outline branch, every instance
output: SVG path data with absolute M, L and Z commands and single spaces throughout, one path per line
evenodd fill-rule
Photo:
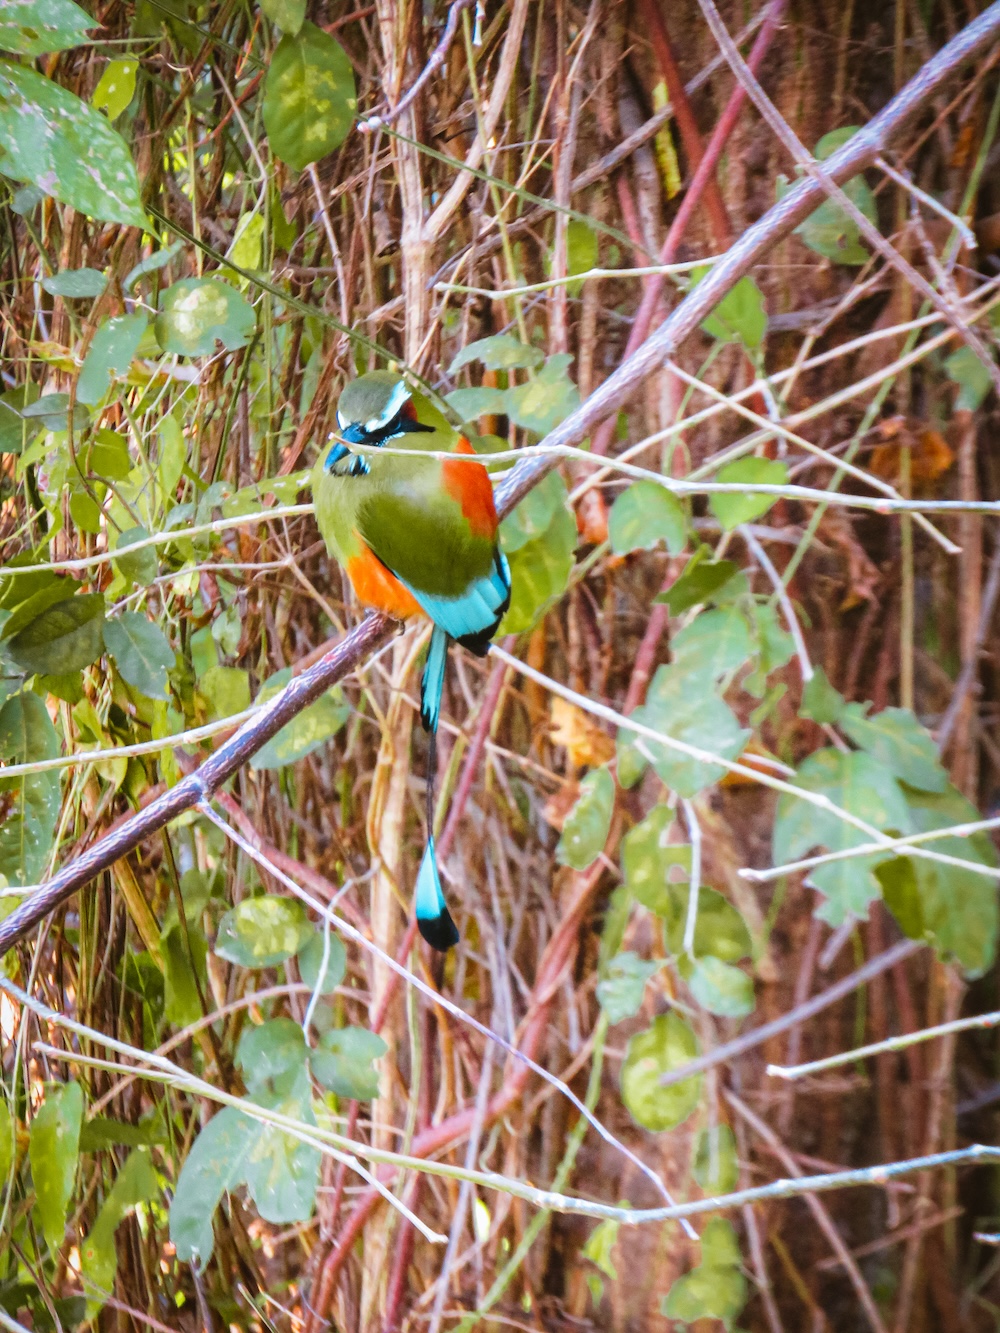
M 391 624 L 384 616 L 370 616 L 315 665 L 300 676 L 191 775 L 62 870 L 0 924 L 0 958 L 73 893 L 186 810 L 207 799 L 296 714 L 347 675 L 388 638 Z M 587 400 L 546 438 L 550 446 L 576 445 L 627 402 L 651 372 L 661 366 L 747 272 L 827 198 L 824 184 L 805 178 L 751 227 L 657 330 Z M 996 2 L 945 45 L 877 116 L 823 164 L 826 177 L 840 185 L 873 164 L 908 122 L 950 78 L 1000 36 L 1000 0 Z M 519 464 L 497 490 L 497 509 L 504 516 L 556 465 L 556 457 L 539 456 Z

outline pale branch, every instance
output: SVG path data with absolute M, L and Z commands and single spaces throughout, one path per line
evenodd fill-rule
M 292 718 L 355 668 L 390 635 L 390 622 L 381 615 L 369 616 L 321 660 L 297 677 L 284 691 L 189 776 L 60 871 L 0 924 L 0 958 L 67 898 L 182 813 L 207 799 Z M 734 244 L 725 256 L 639 348 L 563 422 L 546 438 L 549 446 L 575 446 L 627 402 L 652 371 L 663 365 L 744 275 L 827 198 L 824 185 L 811 177 L 800 181 Z M 949 41 L 877 115 L 823 164 L 826 178 L 840 185 L 875 163 L 891 142 L 949 79 L 1000 36 L 1000 0 L 993 4 Z M 556 456 L 536 456 L 518 465 L 497 489 L 497 508 L 505 515 L 557 464 Z

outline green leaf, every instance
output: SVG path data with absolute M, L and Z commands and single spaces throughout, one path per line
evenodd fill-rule
M 146 539 L 151 535 L 143 525 L 122 530 L 118 537 L 114 553 L 114 563 L 121 575 L 131 583 L 147 587 L 158 575 L 158 565 L 156 548 L 151 546 L 143 548 L 133 553 L 129 553 L 128 548 L 132 545 Z
M 733 963 L 751 955 L 752 941 L 744 919 L 734 906 L 719 892 L 704 886 L 699 886 L 697 914 L 693 948 L 696 959 L 711 957 L 726 963 Z M 665 940 L 668 951 L 684 964 L 683 941 L 690 890 L 685 886 L 673 884 L 668 887 L 669 909 L 659 913 L 665 918 Z
M 268 65 L 263 96 L 263 120 L 273 154 L 298 172 L 329 154 L 343 142 L 352 127 L 357 104 L 353 67 L 342 47 L 333 38 L 310 22 L 305 22 L 295 36 L 285 33 Z
M 565 508 L 568 495 L 565 483 L 557 471 L 552 471 L 528 493 L 502 522 L 500 528 L 503 547 L 508 557 L 531 541 L 544 535 L 550 528 L 560 508 Z
M 16 1157 L 16 1125 L 11 1115 L 5 1093 L 0 1093 L 0 1187 L 6 1186 L 9 1181 L 11 1169 Z
M 509 555 L 512 585 L 511 604 L 498 632 L 499 637 L 531 628 L 557 599 L 565 592 L 573 565 L 573 555 L 577 540 L 576 518 L 561 504 L 557 509 L 548 528 L 542 536 L 526 543 Z
M 33 440 L 41 428 L 41 423 L 25 418 L 22 414 L 24 408 L 39 398 L 38 387 L 29 381 L 27 385 L 12 389 L 0 396 L 0 453 L 21 453 Z
M 722 342 L 741 341 L 748 349 L 755 350 L 762 344 L 767 328 L 767 316 L 763 294 L 751 275 L 745 275 L 726 295 L 702 323 L 701 328 L 709 336 Z M 698 284 L 711 270 L 710 266 L 694 270 L 692 277 L 692 287 Z
M 634 953 L 627 951 L 618 954 L 609 961 L 605 977 L 597 984 L 597 997 L 611 1024 L 615 1024 L 635 1015 L 641 1007 L 646 983 L 648 979 L 661 969 L 662 963 L 655 960 L 644 960 Z
M 755 1006 L 752 979 L 741 970 L 709 954 L 698 958 L 688 979 L 690 989 L 697 1002 L 710 1012 L 721 1017 L 740 1018 L 752 1012 Z
M 0 605 L 13 612 L 6 619 L 0 632 L 0 639 L 5 640 L 15 637 L 20 631 L 34 623 L 47 608 L 77 595 L 81 585 L 70 577 L 61 576 L 48 571 L 25 575 L 16 574 L 16 562 L 12 562 L 3 578 L 3 593 L 0 597 Z
M 165 352 L 186 356 L 213 355 L 217 339 L 228 350 L 233 351 L 245 346 L 254 334 L 256 318 L 253 308 L 235 288 L 219 278 L 187 278 L 176 282 L 159 295 L 159 312 L 153 321 L 156 340 Z
M 949 379 L 960 386 L 954 404 L 955 409 L 975 412 L 981 405 L 992 387 L 992 380 L 988 369 L 971 347 L 963 345 L 945 360 L 944 369 Z
M 535 369 L 544 362 L 544 354 L 540 349 L 522 342 L 512 334 L 497 334 L 470 343 L 457 354 L 448 368 L 448 375 L 453 375 L 467 365 L 475 361 L 481 362 L 487 370 L 507 370 L 519 368 Z
M 301 1027 L 290 1018 L 278 1018 L 244 1029 L 237 1047 L 236 1059 L 243 1072 L 247 1087 L 254 1092 L 266 1089 L 272 1081 L 284 1079 L 287 1075 L 297 1073 L 306 1061 L 306 1045 Z
M 312 1052 L 310 1059 L 313 1074 L 320 1083 L 338 1096 L 358 1100 L 368 1100 L 378 1095 L 379 1073 L 372 1066 L 372 1061 L 384 1055 L 388 1048 L 380 1036 L 363 1028 L 350 1027 L 329 1030 L 322 1035 L 317 1049 Z
M 730 1127 L 724 1124 L 719 1124 L 704 1129 L 700 1132 L 694 1150 L 692 1164 L 692 1175 L 707 1196 L 720 1196 L 731 1192 L 736 1188 L 739 1178 L 739 1166 L 734 1135 Z
M 613 1281 L 617 1281 L 618 1274 L 613 1262 L 613 1253 L 621 1223 L 611 1218 L 601 1221 L 589 1237 L 583 1247 L 583 1255 Z
M 670 836 L 673 824 L 673 813 L 665 803 L 654 807 L 650 814 L 630 831 L 622 841 L 622 871 L 627 888 L 643 906 L 660 915 L 671 915 L 673 910 L 668 889 L 670 884 L 686 883 L 690 876 L 691 846 L 670 842 Z
M 52 674 L 72 671 L 88 666 L 99 658 L 103 650 L 104 598 L 102 593 L 90 593 L 64 599 L 47 608 L 32 622 L 6 642 L 5 650 L 13 662 L 23 671 L 34 674 Z
M 568 375 L 568 368 L 574 358 L 568 352 L 550 356 L 542 369 L 524 384 L 508 388 L 505 392 L 506 413 L 513 423 L 544 436 L 575 410 L 580 402 L 578 390 Z
M 101 295 L 107 284 L 107 278 L 103 273 L 91 268 L 83 268 L 75 270 L 65 270 L 42 280 L 42 288 L 51 295 L 73 299 L 92 299 Z
M 186 934 L 177 920 L 161 933 L 160 947 L 163 964 L 164 988 L 164 1021 L 177 1028 L 185 1028 L 205 1016 L 197 985 L 200 979 L 203 989 L 207 981 L 206 955 L 207 947 L 203 932 L 190 918 Z
M 80 1247 L 81 1279 L 88 1298 L 86 1318 L 91 1319 L 103 1306 L 105 1297 L 113 1293 L 117 1264 L 115 1234 L 120 1223 L 134 1207 L 159 1197 L 159 1186 L 149 1150 L 137 1147 L 129 1156 L 114 1178 L 114 1182 L 87 1237 Z
M 662 540 L 670 554 L 679 555 L 684 549 L 687 539 L 687 516 L 679 500 L 663 487 L 650 480 L 641 480 L 633 483 L 617 497 L 609 513 L 608 528 L 612 550 L 620 556 L 639 549 L 646 550 L 652 549 Z
M 778 497 L 767 494 L 748 494 L 743 496 L 733 493 L 710 493 L 709 500 L 710 507 L 724 529 L 730 531 L 744 523 L 751 523 L 771 509 Z M 784 485 L 789 477 L 786 465 L 779 461 L 749 456 L 734 460 L 720 469 L 716 478 L 719 483 L 742 485 Z
M 860 241 L 860 231 L 854 220 L 833 199 L 828 199 L 796 228 L 796 233 L 810 249 L 824 257 L 841 264 L 855 266 L 865 263 L 869 254 Z M 855 176 L 840 187 L 858 210 L 877 228 L 878 218 L 874 196 L 863 176 Z M 858 126 L 847 126 L 824 135 L 816 145 L 815 155 L 818 160 L 825 160 L 857 132 Z M 782 198 L 790 187 L 783 177 L 778 178 L 778 199 Z
M 898 856 L 878 866 L 875 873 L 885 893 L 886 901 L 905 933 L 912 938 L 928 940 L 943 958 L 956 960 L 970 978 L 982 975 L 992 966 L 997 951 L 998 915 L 996 880 L 972 871 L 915 856 Z M 922 832 L 979 819 L 978 811 L 951 785 L 942 793 L 908 791 L 907 796 L 913 831 Z M 936 839 L 927 846 L 944 854 L 990 866 L 998 865 L 997 853 L 988 834 L 976 834 L 969 838 L 951 837 Z
M 110 120 L 115 120 L 131 103 L 135 91 L 138 63 L 136 59 L 126 57 L 120 59 L 110 60 L 105 67 L 91 98 L 92 105 L 98 109 L 104 111 Z
M 785 629 L 776 609 L 769 601 L 754 601 L 750 603 L 753 634 L 756 641 L 755 649 L 758 657 L 758 670 L 765 678 L 771 672 L 783 666 L 795 655 L 795 644 L 792 635 Z
M 685 568 L 667 591 L 656 596 L 653 601 L 665 603 L 673 616 L 677 616 L 696 605 L 707 604 L 740 573 L 738 566 L 730 560 L 715 560 L 708 558 L 711 548 L 701 547 L 692 557 Z
M 702 1319 L 718 1319 L 728 1330 L 742 1309 L 747 1299 L 746 1281 L 740 1268 L 731 1265 L 719 1266 L 700 1265 L 682 1276 L 673 1283 L 661 1306 L 664 1316 L 686 1323 L 693 1323 Z
M 184 240 L 179 240 L 161 249 L 156 250 L 148 256 L 137 263 L 124 278 L 122 283 L 123 291 L 130 294 L 141 277 L 157 271 L 163 268 L 184 249 Z
M 149 698 L 168 699 L 167 674 L 175 665 L 175 654 L 162 630 L 140 613 L 125 611 L 119 616 L 106 621 L 104 627 L 104 641 L 107 649 L 112 655 L 120 673 L 127 683 Z
M 301 28 L 305 19 L 306 5 L 305 0 L 260 0 L 260 8 L 269 19 L 280 27 L 282 31 L 293 36 L 297 34 Z
M 100 1116 L 94 1117 L 84 1122 L 81 1127 L 80 1152 L 98 1152 L 112 1147 L 123 1146 L 131 1148 L 158 1145 L 166 1142 L 167 1136 L 162 1116 L 155 1111 L 135 1124 Z
M 820 724 L 832 724 L 839 721 L 845 706 L 845 699 L 831 684 L 822 666 L 815 666 L 813 675 L 804 688 L 799 713 L 801 717 L 810 719 Z
M 86 453 L 86 471 L 104 480 L 125 480 L 132 469 L 132 465 L 126 436 L 110 429 L 102 429 L 94 433 Z
M 284 1224 L 308 1220 L 312 1214 L 319 1181 L 322 1158 L 320 1150 L 279 1129 L 257 1125 L 245 1163 L 247 1187 L 261 1217 L 268 1222 Z M 303 1064 L 296 1075 L 283 1081 L 281 1091 L 255 1095 L 254 1100 L 262 1106 L 298 1120 L 308 1128 L 316 1124 L 311 1099 L 311 1085 L 307 1070 Z
M 62 700 L 73 705 L 78 704 L 84 696 L 82 671 L 38 676 L 35 683 L 37 688 Z
M 505 390 L 487 386 L 460 388 L 452 391 L 445 396 L 445 400 L 462 422 L 473 422 L 485 415 L 504 415 L 506 411 Z
M 216 665 L 209 668 L 199 677 L 197 689 L 206 706 L 208 720 L 216 720 L 235 715 L 244 711 L 250 706 L 249 683 L 248 673 L 243 669 Z
M 80 402 L 90 405 L 99 403 L 107 393 L 111 377 L 124 375 L 128 371 L 148 324 L 148 316 L 142 310 L 108 319 L 98 328 L 83 364 L 77 384 L 77 397 Z
M 931 792 L 943 792 L 949 784 L 947 775 L 939 761 L 936 747 L 929 733 L 918 721 L 910 709 L 887 708 L 871 717 L 864 716 L 867 705 L 850 704 L 844 710 L 838 723 L 849 738 L 897 777 L 912 787 Z
M 699 1074 L 667 1087 L 661 1087 L 660 1080 L 662 1076 L 686 1064 L 699 1054 L 699 1044 L 690 1026 L 674 1012 L 656 1018 L 648 1028 L 632 1036 L 628 1044 L 621 1074 L 622 1097 L 634 1120 L 643 1127 L 655 1132 L 672 1129 L 688 1118 L 698 1104 L 702 1081 Z
M 52 1250 L 60 1249 L 63 1243 L 68 1205 L 72 1194 L 78 1159 L 80 1130 L 83 1110 L 83 1093 L 79 1084 L 73 1081 L 63 1084 L 46 1084 L 44 1101 L 31 1122 L 29 1138 L 29 1155 L 35 1194 L 34 1211 L 46 1241 Z
M 580 784 L 580 794 L 566 819 L 556 851 L 558 862 L 580 872 L 591 865 L 602 852 L 609 833 L 615 800 L 615 783 L 607 767 L 601 767 L 587 774 Z
M 566 275 L 573 276 L 586 273 L 598 265 L 599 247 L 597 234 L 592 226 L 583 219 L 569 219 L 566 230 Z M 580 282 L 566 283 L 566 291 L 571 296 L 578 296 L 584 284 Z M 547 271 L 552 277 L 552 256 L 550 252 L 547 264 Z
M 245 1178 L 246 1162 L 253 1142 L 260 1134 L 260 1125 L 233 1107 L 225 1107 L 203 1128 L 192 1145 L 178 1178 L 169 1212 L 170 1238 L 181 1262 L 195 1262 L 203 1270 L 211 1258 L 214 1245 L 212 1218 L 223 1194 L 236 1188 Z
M 69 426 L 69 414 L 70 396 L 64 393 L 53 393 L 45 395 L 26 405 L 22 410 L 22 415 L 29 420 L 38 420 L 45 429 L 54 432 L 67 430 Z M 83 430 L 89 423 L 90 417 L 87 407 L 81 403 L 76 403 L 73 413 L 72 423 L 75 430 Z
M 228 961 L 247 968 L 265 968 L 275 966 L 298 952 L 311 937 L 313 928 L 308 921 L 303 905 L 295 899 L 270 895 L 246 899 L 225 913 L 220 922 L 214 952 Z
M 0 807 L 5 815 L 0 824 L 0 872 L 13 886 L 35 883 L 42 879 L 50 855 L 61 804 L 60 778 L 57 769 L 10 778 L 0 777 Z M 0 756 L 11 763 L 34 762 L 57 757 L 60 749 L 58 737 L 42 698 L 31 692 L 12 695 L 0 710 Z
M 77 46 L 87 41 L 87 30 L 99 24 L 71 0 L 5 0 L 0 9 L 0 50 L 18 53 L 32 57 Z
M 320 931 L 315 931 L 298 953 L 296 959 L 302 982 L 315 991 L 318 987 L 320 995 L 331 995 L 342 982 L 346 972 L 346 950 L 340 938 L 331 932 L 326 936 L 328 943 L 324 945 L 324 934 Z M 327 955 L 324 967 L 324 951 Z
M 678 670 L 716 681 L 736 670 L 749 660 L 753 651 L 749 625 L 743 615 L 735 606 L 704 611 L 678 632 L 672 642 L 673 663 Z
M 339 687 L 335 686 L 286 725 L 251 758 L 250 765 L 253 770 L 276 769 L 296 762 L 319 748 L 343 728 L 351 714 L 351 708 Z M 293 677 L 292 668 L 285 668 L 264 681 L 256 702 L 262 703 L 278 694 Z
M 826 796 L 834 803 L 877 829 L 905 834 L 911 831 L 911 818 L 906 799 L 892 774 L 865 752 L 844 753 L 828 747 L 811 755 L 801 766 L 794 785 Z M 801 857 L 820 846 L 832 851 L 844 850 L 872 840 L 869 836 L 833 813 L 783 793 L 778 802 L 773 833 L 772 853 L 776 865 Z M 880 888 L 871 871 L 886 857 L 886 853 L 876 853 L 821 865 L 811 872 L 807 881 L 827 898 L 816 914 L 835 927 L 853 916 L 865 920 L 869 903 L 880 896 Z
M 146 228 L 147 222 L 141 204 L 137 174 L 126 145 L 100 113 L 57 84 L 28 67 L 0 59 L 0 171 L 9 177 L 38 185 L 49 194 L 90 217 Z
M 684 743 L 726 759 L 736 759 L 752 733 L 741 728 L 729 706 L 711 690 L 711 683 L 672 666 L 661 666 L 656 671 L 645 702 L 630 715 L 636 722 Z M 719 765 L 691 757 L 648 737 L 638 736 L 622 728 L 617 737 L 619 765 L 625 764 L 628 777 L 637 780 L 648 756 L 662 781 L 681 796 L 691 798 L 719 779 L 726 772 Z M 625 779 L 619 770 L 619 781 L 625 785 Z

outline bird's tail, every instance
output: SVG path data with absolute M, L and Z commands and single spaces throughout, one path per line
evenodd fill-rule
M 433 631 L 426 661 L 421 680 L 421 719 L 424 729 L 432 734 L 437 730 L 444 684 L 449 636 L 445 630 L 435 625 Z
M 415 910 L 418 928 L 425 941 L 436 950 L 444 953 L 458 942 L 459 935 L 444 898 L 436 857 L 433 831 L 435 778 L 437 765 L 436 730 L 430 731 L 428 753 L 428 770 L 426 783 L 428 836 L 425 850 L 418 873 L 415 894 Z M 447 636 L 442 636 L 444 641 L 441 657 L 441 678 L 443 681 L 444 657 L 447 647 Z M 436 628 L 431 648 L 433 654 L 434 642 L 439 632 Z M 436 698 L 440 704 L 440 686 Z

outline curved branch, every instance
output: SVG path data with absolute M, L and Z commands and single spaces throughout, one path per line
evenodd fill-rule
M 0 923 L 0 958 L 68 897 L 187 809 L 212 796 L 246 761 L 300 711 L 346 675 L 387 640 L 392 626 L 385 617 L 373 614 L 318 662 L 294 680 L 272 704 L 253 718 L 197 770 L 67 866 Z M 631 355 L 588 399 L 546 438 L 549 445 L 575 445 L 627 401 L 651 371 L 663 364 L 751 267 L 827 198 L 825 187 L 812 178 L 804 179 L 750 228 L 646 342 Z M 871 165 L 947 80 L 1000 36 L 1000 0 L 996 1 L 937 53 L 883 110 L 823 164 L 826 177 L 840 185 Z M 558 462 L 556 455 L 537 456 L 518 465 L 497 489 L 497 511 L 506 515 Z

